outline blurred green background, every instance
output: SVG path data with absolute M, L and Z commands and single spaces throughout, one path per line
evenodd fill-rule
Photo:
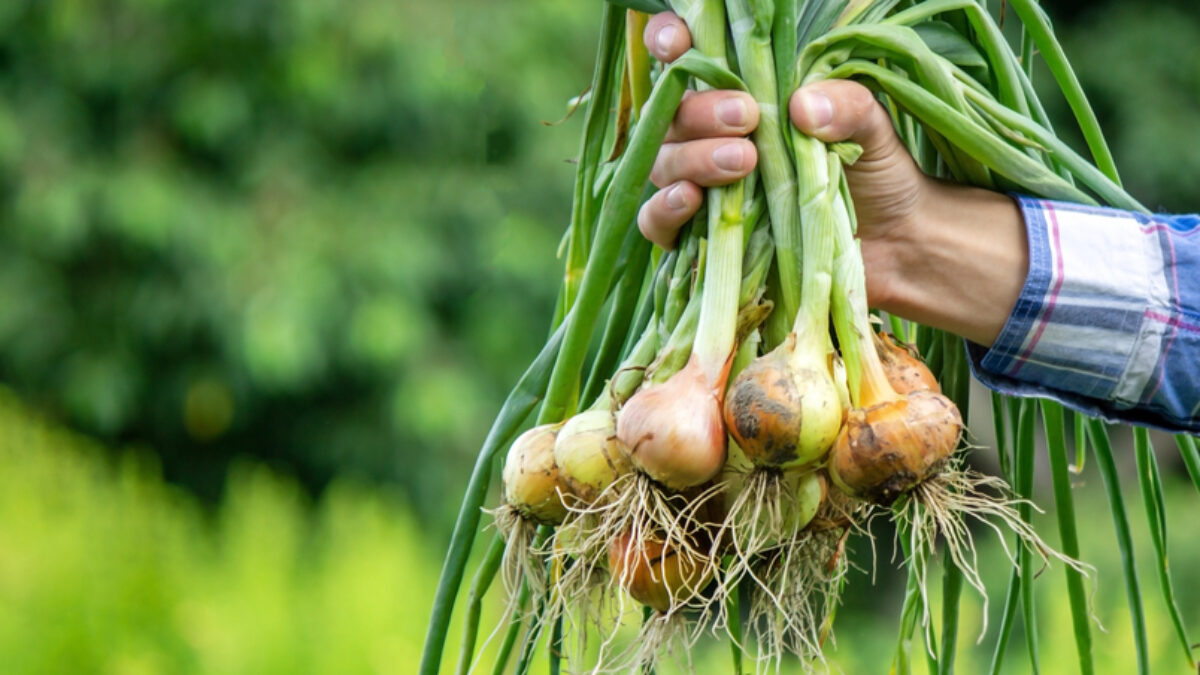
M 413 672 L 440 561 L 475 451 L 506 391 L 545 338 L 560 265 L 554 254 L 568 215 L 579 118 L 552 125 L 589 82 L 600 8 L 597 1 L 501 0 L 3 0 L 0 17 L 0 673 L 204 673 Z M 1099 113 L 1132 192 L 1152 207 L 1182 212 L 1200 209 L 1200 8 L 1190 0 L 1141 5 L 1110 2 L 1046 2 Z M 896 575 L 880 573 L 880 591 L 850 595 L 841 642 L 847 672 L 879 672 L 893 639 Z M 1096 605 L 1113 639 L 1112 673 L 1132 659 L 1110 529 L 1093 527 L 1088 559 L 1100 568 Z M 1200 552 L 1194 537 L 1172 540 L 1185 613 L 1200 628 Z M 1064 612 L 1050 587 L 1043 624 L 1064 638 L 1042 642 L 1046 668 L 1071 657 Z M 1147 577 L 1147 604 L 1164 640 L 1156 649 L 1171 669 L 1182 665 Z M 1194 489 L 1172 491 L 1177 535 L 1198 506 Z M 1102 500 L 1097 477 L 1088 473 L 1080 498 Z M 1135 526 L 1143 518 L 1130 480 Z

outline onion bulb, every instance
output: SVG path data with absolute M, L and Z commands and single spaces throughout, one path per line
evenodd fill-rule
M 874 343 L 886 376 L 893 389 L 900 394 L 906 394 L 914 391 L 929 390 L 940 393 L 941 389 L 934 374 L 918 356 L 912 348 L 896 341 L 891 335 L 881 332 L 874 334 Z
M 609 568 L 614 578 L 636 601 L 659 612 L 668 613 L 681 608 L 698 594 L 712 578 L 714 567 L 711 561 L 691 548 L 677 548 L 652 537 L 637 542 L 632 534 L 626 533 L 611 541 L 609 552 Z
M 854 497 L 881 505 L 889 505 L 899 496 L 936 473 L 956 449 L 962 427 L 962 418 L 956 406 L 944 396 L 936 392 L 926 390 L 913 392 L 905 396 L 886 399 L 866 407 L 853 409 L 848 413 L 845 428 L 838 438 L 828 466 L 831 477 L 841 490 Z
M 555 463 L 554 450 L 556 437 L 560 424 L 548 424 L 531 428 L 515 440 L 508 453 L 502 474 L 505 502 L 512 507 L 524 518 L 540 524 L 551 525 L 560 523 L 566 515 L 566 509 L 561 497 L 564 487 L 560 480 L 560 473 Z
M 559 431 L 554 446 L 553 456 L 561 477 L 573 495 L 586 505 L 595 503 L 600 495 L 621 476 L 630 472 L 632 467 L 626 451 L 616 434 L 615 420 L 611 412 L 604 410 L 590 410 L 578 414 L 565 423 Z
M 719 473 L 726 459 L 726 435 L 721 412 L 721 394 L 726 380 L 721 377 L 715 387 L 710 385 L 698 359 L 693 355 L 685 367 L 662 383 L 641 389 L 621 409 L 617 422 L 617 435 L 629 450 L 629 458 L 636 468 L 669 490 L 678 491 L 705 483 Z
M 796 350 L 796 333 L 792 334 L 774 350 L 751 363 L 729 387 L 723 413 L 729 432 L 750 461 L 756 465 L 785 469 L 804 466 L 820 460 L 828 450 L 840 429 L 843 413 L 839 392 L 824 358 L 807 358 Z

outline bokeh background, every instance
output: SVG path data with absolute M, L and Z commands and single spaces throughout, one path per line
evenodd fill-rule
M 544 340 L 560 268 L 554 254 L 568 215 L 580 118 L 562 118 L 589 81 L 600 12 L 598 0 L 5 0 L 0 3 L 0 673 L 406 673 L 415 671 L 440 561 L 475 452 L 506 391 Z M 1138 3 L 1045 1 L 1102 120 L 1130 191 L 1152 207 L 1175 211 L 1200 210 L 1200 6 L 1191 0 Z M 893 644 L 901 581 L 883 548 L 873 588 L 869 569 L 855 579 L 835 657 L 847 672 L 882 672 Z M 1133 658 L 1117 556 L 1097 474 L 1090 471 L 1079 477 L 1083 514 L 1098 514 L 1083 546 L 1097 573 L 1096 609 L 1109 634 L 1096 633 L 1103 672 L 1127 672 Z M 1185 614 L 1200 631 L 1200 545 L 1189 531 L 1200 503 L 1167 443 L 1164 449 L 1173 557 Z M 1044 584 L 1042 658 L 1047 672 L 1073 672 L 1066 606 L 1050 581 Z M 1164 673 L 1184 671 L 1151 576 L 1142 584 Z M 964 621 L 963 673 L 991 655 Z M 991 543 L 983 551 L 998 595 L 1005 582 L 1002 553 Z M 1136 532 L 1145 540 L 1144 516 L 1132 476 L 1126 488 Z M 1008 660 L 1011 672 L 1028 672 L 1019 636 Z

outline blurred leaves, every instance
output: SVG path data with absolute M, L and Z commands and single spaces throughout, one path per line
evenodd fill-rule
M 559 273 L 553 251 L 567 215 L 577 128 L 541 126 L 587 84 L 597 7 L 545 2 L 290 1 L 58 0 L 2 3 L 0 17 L 0 378 L 72 425 L 106 439 L 151 444 L 163 457 L 165 475 L 215 497 L 227 462 L 238 454 L 262 457 L 295 470 L 310 486 L 322 486 L 335 471 L 399 482 L 411 490 L 426 517 L 445 514 L 458 495 L 445 487 L 469 462 L 501 395 L 544 337 Z

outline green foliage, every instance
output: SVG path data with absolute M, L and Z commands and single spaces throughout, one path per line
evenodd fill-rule
M 5 2 L 0 12 L 0 324 L 0 378 L 74 426 L 107 439 L 147 443 L 161 452 L 166 474 L 215 496 L 229 458 L 252 454 L 291 468 L 309 485 L 322 485 L 335 470 L 402 482 L 428 519 L 451 512 L 460 477 L 498 402 L 546 332 L 561 264 L 552 256 L 568 212 L 575 127 L 544 128 L 587 83 L 597 7 L 547 2 L 244 1 L 160 0 Z

